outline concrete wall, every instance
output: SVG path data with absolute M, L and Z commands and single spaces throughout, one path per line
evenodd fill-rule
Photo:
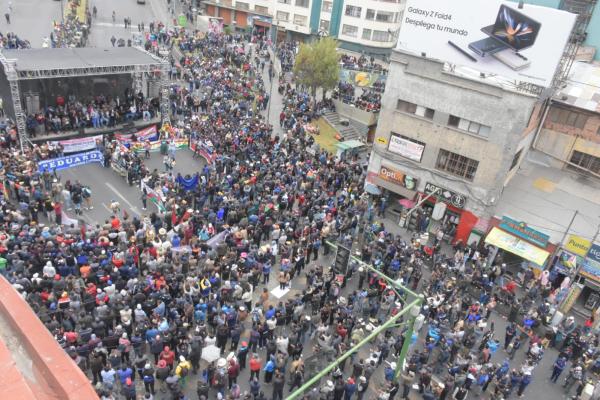
M 382 105 L 375 142 L 376 157 L 392 158 L 401 169 L 420 179 L 418 190 L 422 190 L 426 182 L 431 182 L 466 195 L 469 199 L 466 208 L 477 215 L 488 214 L 499 197 L 512 161 L 529 120 L 536 101 L 534 97 L 505 90 L 478 76 L 467 78 L 444 71 L 443 63 L 394 50 L 385 93 L 382 100 Z M 473 183 L 437 170 L 435 166 L 440 148 L 480 161 Z M 417 163 L 387 151 L 391 131 L 426 143 L 421 163 Z M 450 114 L 492 127 L 488 139 L 473 135 L 446 125 Z M 430 120 L 396 110 L 396 104 L 399 99 L 436 110 L 434 118 Z M 378 138 L 383 138 L 384 144 Z
M 334 100 L 336 110 L 340 116 L 357 121 L 363 125 L 370 126 L 377 124 L 379 113 L 375 113 L 366 111 L 356 107 L 350 105 L 338 100 Z
M 583 129 L 557 123 L 551 121 L 549 116 L 545 121 L 538 138 L 536 148 L 555 157 L 551 162 L 552 166 L 558 168 L 562 168 L 566 166 L 565 162 L 570 160 L 572 152 L 576 150 L 581 152 L 600 157 L 600 134 L 600 115 L 588 112 L 571 107 L 571 110 L 583 113 L 588 114 L 588 119 Z

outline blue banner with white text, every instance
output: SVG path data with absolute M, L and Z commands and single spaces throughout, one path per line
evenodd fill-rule
M 38 169 L 40 173 L 46 170 L 50 171 L 67 169 L 68 168 L 84 165 L 94 162 L 98 162 L 102 163 L 104 159 L 102 152 L 95 150 L 91 151 L 47 160 L 38 161 Z

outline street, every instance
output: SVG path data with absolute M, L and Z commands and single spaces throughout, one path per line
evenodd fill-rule
M 77 180 L 91 188 L 93 209 L 84 211 L 80 218 L 90 225 L 102 224 L 112 215 L 108 205 L 115 199 L 130 216 L 142 217 L 157 210 L 149 201 L 147 210 L 142 209 L 141 192 L 138 186 L 131 186 L 112 169 L 94 163 L 58 172 L 62 182 Z M 134 0 L 93 0 L 90 4 L 90 11 L 95 5 L 99 12 L 93 22 L 88 45 L 95 47 L 111 47 L 110 37 L 128 39 L 138 32 L 137 24 L 143 21 L 147 30 L 150 21 L 168 21 L 171 17 L 167 9 L 165 0 L 147 0 L 145 5 L 140 5 Z M 33 47 L 39 47 L 52 29 L 51 21 L 61 19 L 61 1 L 18 0 L 12 2 L 11 23 L 7 24 L 3 17 L 1 21 L 3 32 L 14 32 L 22 38 L 30 40 Z M 567 397 L 560 386 L 567 374 L 566 369 L 556 385 L 549 382 L 551 370 L 558 353 L 555 349 L 547 349 L 543 358 L 534 370 L 532 383 L 526 388 L 525 399 L 563 400 Z M 277 92 L 278 81 L 276 77 L 271 84 L 266 66 L 262 73 L 265 86 L 270 93 L 269 110 L 261 112 L 269 117 L 269 122 L 274 126 L 274 135 L 284 135 L 283 130 L 279 126 L 279 115 L 283 107 L 283 96 Z M 279 296 L 277 278 L 278 268 L 273 268 L 270 282 L 266 287 L 271 294 L 270 303 L 287 300 L 301 294 L 307 285 L 304 273 L 292 280 L 290 289 Z M 204 160 L 195 158 L 190 150 L 177 150 L 174 174 L 192 174 L 201 170 L 204 164 Z M 388 230 L 410 241 L 411 232 L 397 226 L 397 217 L 389 216 L 381 219 Z M 372 379 L 365 399 L 376 399 L 378 389 L 383 387 L 383 368 L 379 368 Z M 506 318 L 493 311 L 490 322 L 495 325 L 495 337 L 503 344 L 506 325 Z M 149 169 L 164 171 L 163 156 L 153 152 L 151 158 L 145 162 Z M 329 267 L 333 263 L 335 251 L 328 256 L 323 256 L 307 265 L 305 271 L 318 265 Z M 528 343 L 524 344 L 510 365 L 518 370 L 524 362 Z M 243 392 L 249 388 L 249 369 L 244 369 L 237 379 Z M 481 394 L 479 387 L 474 384 L 468 399 L 487 398 L 493 390 L 493 384 L 486 394 Z M 346 299 L 357 289 L 358 283 L 355 276 L 341 293 Z M 411 347 L 411 351 L 423 349 L 423 341 L 427 333 L 427 323 L 419 333 L 419 341 Z M 195 377 L 186 385 L 186 395 L 191 399 L 196 399 L 196 381 Z M 304 343 L 304 358 L 307 359 L 314 355 L 313 347 L 315 339 Z M 500 348 L 492 357 L 492 362 L 501 364 L 508 355 Z M 357 358 L 367 359 L 372 349 L 367 345 L 359 351 Z M 250 321 L 246 321 L 241 341 L 248 340 Z M 264 286 L 260 285 L 253 291 L 253 303 L 257 301 Z M 267 397 L 271 398 L 271 385 L 262 383 L 261 378 L 261 385 Z M 9 1 L 0 0 L 0 10 L 7 13 Z M 136 378 L 138 394 L 144 393 L 143 382 Z M 123 18 L 131 18 L 131 28 L 124 28 Z M 165 393 L 157 393 L 155 399 L 166 399 L 171 398 Z M 410 399 L 421 399 L 416 391 L 412 389 Z M 69 217 L 76 218 L 72 210 L 65 210 Z M 425 269 L 422 284 L 430 274 Z M 352 369 L 351 363 L 346 362 L 346 372 Z M 260 349 L 260 356 L 265 361 L 265 351 Z M 289 392 L 289 384 L 286 379 L 285 393 Z M 116 21 L 112 20 L 112 11 L 116 13 Z M 324 368 L 328 361 L 322 359 L 321 363 Z M 445 248 L 449 255 L 453 249 Z M 287 334 L 284 329 L 279 333 Z
M 142 211 L 141 191 L 138 185 L 130 186 L 123 177 L 119 175 L 111 168 L 104 168 L 98 162 L 59 172 L 62 182 L 79 180 L 83 184 L 89 185 L 92 191 L 93 210 L 83 210 L 82 219 L 92 225 L 101 224 L 112 215 L 109 208 L 110 203 L 114 200 L 118 201 L 123 209 L 131 216 L 139 217 L 143 214 L 149 214 L 157 209 L 152 203 L 148 202 L 148 210 Z M 183 175 L 200 171 L 204 164 L 201 158 L 193 159 L 193 154 L 190 150 L 185 149 L 176 151 L 176 163 L 173 173 L 175 177 L 179 172 Z M 164 173 L 164 167 L 162 163 L 163 157 L 160 153 L 151 153 L 151 158 L 145 162 L 150 170 L 156 169 L 160 172 Z M 75 214 L 71 211 L 66 211 L 68 216 L 74 218 Z

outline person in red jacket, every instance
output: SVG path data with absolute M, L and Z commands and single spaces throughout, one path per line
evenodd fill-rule
M 238 363 L 237 363 L 235 359 L 231 359 L 229 362 L 228 373 L 228 388 L 230 391 L 233 385 L 233 384 L 237 383 L 237 378 L 240 372 L 240 367 Z
M 60 203 L 59 202 L 55 202 L 54 204 L 54 208 L 55 218 L 57 225 L 61 225 L 62 223 L 62 207 Z
M 251 373 L 250 378 L 251 380 L 254 376 L 255 377 L 259 380 L 260 380 L 260 372 L 262 365 L 260 357 L 255 353 L 253 353 L 249 361 L 249 365 Z
M 160 359 L 165 361 L 168 367 L 172 370 L 174 363 L 175 357 L 175 353 L 171 350 L 169 346 L 165 346 L 163 351 L 160 354 Z

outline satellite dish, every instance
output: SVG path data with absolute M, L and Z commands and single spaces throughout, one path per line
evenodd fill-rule
M 444 217 L 447 207 L 446 203 L 438 201 L 435 205 L 432 212 L 431 217 L 434 220 L 438 221 L 440 220 Z

